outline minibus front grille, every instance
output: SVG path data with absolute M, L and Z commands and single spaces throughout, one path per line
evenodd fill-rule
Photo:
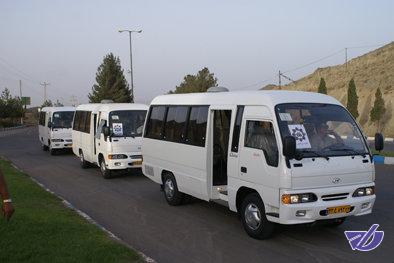
M 133 159 L 142 159 L 142 155 L 131 155 L 130 158 Z
M 349 193 L 341 193 L 337 194 L 333 194 L 325 195 L 321 196 L 322 200 L 325 201 L 332 201 L 346 199 L 348 197 Z

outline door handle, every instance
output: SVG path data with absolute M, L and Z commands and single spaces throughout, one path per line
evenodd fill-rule
M 247 168 L 242 166 L 241 169 L 242 174 L 243 173 L 247 173 Z

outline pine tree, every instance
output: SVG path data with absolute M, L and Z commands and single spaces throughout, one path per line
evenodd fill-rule
M 322 78 L 321 77 L 320 82 L 318 89 L 318 93 L 327 94 L 327 89 L 326 84 L 324 78 Z
M 111 52 L 104 57 L 102 64 L 98 68 L 96 75 L 96 84 L 94 84 L 92 88 L 92 92 L 88 96 L 90 103 L 98 103 L 105 99 L 113 100 L 115 102 L 133 102 L 133 99 L 131 95 L 131 91 L 127 82 L 124 75 L 123 70 L 121 66 L 119 57 L 115 57 Z
M 355 84 L 354 79 L 351 79 L 349 83 L 347 94 L 347 108 L 356 120 L 357 119 L 359 115 L 358 110 L 358 99 L 357 92 Z
M 196 75 L 185 75 L 184 79 L 180 85 L 176 87 L 175 91 L 170 91 L 169 94 L 178 93 L 189 93 L 202 92 L 206 92 L 208 88 L 216 86 L 218 86 L 217 82 L 217 78 L 215 78 L 213 73 L 210 73 L 209 69 L 205 67 L 203 69 L 199 71 Z
M 372 122 L 377 122 L 378 126 L 378 132 L 380 129 L 380 123 L 381 119 L 385 112 L 386 111 L 385 107 L 385 103 L 381 93 L 380 88 L 378 88 L 375 94 L 375 99 L 373 108 L 371 110 L 370 114 L 370 118 Z

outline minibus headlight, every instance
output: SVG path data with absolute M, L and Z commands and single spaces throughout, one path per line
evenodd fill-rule
M 127 155 L 123 154 L 110 154 L 109 156 L 108 154 L 108 159 L 126 159 L 128 158 Z
M 311 193 L 302 193 L 300 194 L 283 194 L 282 197 L 282 203 L 285 204 L 290 204 L 305 203 L 317 201 L 317 197 L 315 194 Z
M 352 196 L 355 197 L 359 197 L 373 195 L 375 193 L 374 190 L 374 186 L 369 186 L 371 187 L 363 187 L 359 188 L 354 192 Z

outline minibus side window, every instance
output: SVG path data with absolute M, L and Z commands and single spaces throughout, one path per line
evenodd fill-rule
M 45 126 L 45 112 L 40 112 L 39 125 L 44 126 Z
M 237 111 L 236 118 L 233 131 L 232 143 L 231 150 L 233 152 L 238 152 L 239 142 L 240 133 L 241 127 L 242 119 L 244 108 L 244 106 L 237 106 Z
M 102 119 L 99 124 L 96 131 L 96 139 L 100 139 L 101 137 L 103 127 L 106 126 L 106 120 L 104 120 Z
M 86 133 L 90 133 L 91 116 L 91 112 L 89 111 L 88 111 L 84 114 L 86 114 L 85 120 L 85 124 L 83 132 L 84 131 Z
M 208 112 L 208 106 L 193 106 L 191 108 L 187 131 L 186 142 L 192 145 L 203 147 L 205 146 L 205 141 L 206 131 Z
M 181 143 L 184 140 L 185 136 L 185 129 L 187 118 L 188 111 L 189 107 L 185 106 L 170 106 L 168 109 L 167 115 L 164 132 L 164 139 L 169 141 Z
M 147 125 L 147 129 L 145 137 L 155 139 L 162 139 L 162 131 L 166 109 L 166 107 L 164 106 L 153 106 L 152 105 L 150 114 Z
M 52 120 L 50 116 L 48 120 L 47 127 L 51 126 L 48 124 L 50 124 Z
M 274 131 L 272 123 L 267 121 L 246 121 L 245 143 L 245 147 L 263 150 L 265 158 L 268 165 L 276 167 L 278 166 L 278 158 L 279 158 L 277 145 Z
M 73 130 L 77 130 L 76 131 L 78 130 L 78 126 L 80 117 L 80 111 L 76 111 L 75 113 L 73 125 Z
M 85 125 L 86 115 L 86 111 L 81 111 L 80 114 L 80 116 L 78 124 L 78 131 L 83 132 L 84 132 Z

